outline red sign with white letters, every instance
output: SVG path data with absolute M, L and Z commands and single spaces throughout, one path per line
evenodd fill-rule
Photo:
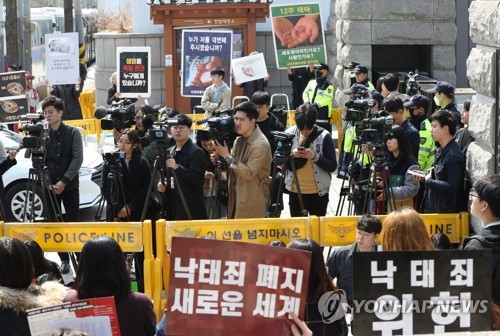
M 311 254 L 305 251 L 247 243 L 177 237 L 173 237 L 170 261 L 170 276 L 168 298 L 166 335 L 202 335 L 206 336 L 227 334 L 248 335 L 265 335 L 286 336 L 291 335 L 290 329 L 291 321 L 287 316 L 291 312 L 303 318 L 307 294 Z

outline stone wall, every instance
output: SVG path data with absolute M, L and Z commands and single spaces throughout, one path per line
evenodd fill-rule
M 335 31 L 337 43 L 337 63 L 334 84 L 339 89 L 348 87 L 350 83 L 349 71 L 345 71 L 343 67 L 354 61 L 367 66 L 370 71 L 372 67 L 372 45 L 433 45 L 432 52 L 432 77 L 439 80 L 447 81 L 454 84 L 456 80 L 455 69 L 455 43 L 457 29 L 455 23 L 456 12 L 455 7 L 455 0 L 343 0 L 332 1 L 332 6 L 335 6 Z M 338 89 L 335 97 L 343 98 Z
M 471 103 L 469 129 L 475 140 L 469 147 L 467 154 L 467 165 L 473 180 L 495 172 L 495 155 L 499 153 L 495 148 L 496 131 L 500 109 L 498 105 L 499 99 L 498 94 L 500 85 L 497 81 L 500 69 L 497 69 L 496 60 L 496 54 L 500 47 L 500 0 L 477 0 L 472 2 L 469 11 L 470 37 L 477 46 L 472 49 L 467 60 L 467 76 L 471 86 L 477 93 Z M 475 219 L 473 223 L 476 229 L 481 226 Z

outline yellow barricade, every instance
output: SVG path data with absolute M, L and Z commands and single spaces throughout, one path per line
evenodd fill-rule
M 168 292 L 170 262 L 169 255 L 165 253 L 170 249 L 172 237 L 176 236 L 181 237 L 203 238 L 247 242 L 262 244 L 267 244 L 271 241 L 276 240 L 281 240 L 286 244 L 298 238 L 310 238 L 316 239 L 320 237 L 315 237 L 319 231 L 319 218 L 315 216 L 309 217 L 293 218 L 228 219 L 189 221 L 170 221 L 160 220 L 156 222 L 156 247 L 157 253 L 155 261 L 155 277 L 154 282 L 155 286 L 153 295 L 154 307 L 157 317 L 161 318 L 162 314 L 162 308 L 167 304 L 161 301 L 163 288 Z M 161 266 L 162 272 L 156 269 L 157 266 Z M 162 302 L 162 304 L 156 304 Z
M 321 217 L 319 220 L 319 244 L 323 246 L 339 246 L 348 245 L 356 241 L 356 223 L 359 217 L 357 216 L 346 216 L 344 217 Z M 430 235 L 437 233 L 442 233 L 447 235 L 452 244 L 461 244 L 464 238 L 469 235 L 469 224 L 468 213 L 464 212 L 460 213 L 440 214 L 422 214 L 426 225 Z M 386 216 L 377 216 L 383 221 Z M 381 243 L 381 236 L 379 236 L 378 242 Z
M 124 252 L 140 252 L 144 251 L 144 282 L 145 294 L 152 298 L 154 285 L 152 276 L 154 271 L 153 264 L 151 221 L 149 220 L 142 222 L 107 222 L 85 223 L 76 222 L 74 223 L 3 223 L 1 231 L 2 235 L 16 238 L 22 241 L 27 240 L 35 240 L 41 247 L 44 252 L 80 252 L 88 239 L 94 236 L 105 234 L 114 238 L 119 244 Z
M 84 91 L 80 94 L 79 99 L 83 117 L 85 119 L 90 119 L 94 118 L 93 114 L 96 107 L 95 100 L 95 93 L 96 91 L 95 86 L 92 85 L 84 89 Z

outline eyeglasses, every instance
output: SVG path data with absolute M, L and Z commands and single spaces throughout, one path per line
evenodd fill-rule
M 375 233 L 369 233 L 357 230 L 356 232 L 356 236 L 358 237 L 362 237 L 363 239 L 367 239 L 375 235 L 373 234 Z
M 480 199 L 480 197 L 476 192 L 474 189 L 471 189 L 469 193 L 469 200 L 471 200 L 472 201 L 474 197 L 476 197 Z
M 123 141 L 121 140 L 116 143 L 120 146 L 125 145 L 128 145 L 126 146 L 133 144 L 129 141 Z

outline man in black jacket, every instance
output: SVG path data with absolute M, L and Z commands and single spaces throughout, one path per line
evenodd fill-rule
M 500 305 L 500 175 L 489 175 L 475 182 L 469 194 L 471 202 L 471 214 L 481 219 L 483 227 L 476 235 L 466 238 L 463 245 L 465 250 L 492 249 L 492 255 L 491 265 L 492 269 L 492 294 L 493 300 L 496 305 Z
M 46 164 L 49 172 L 53 190 L 60 206 L 62 200 L 66 212 L 65 221 L 70 222 L 77 222 L 79 219 L 79 170 L 83 161 L 83 147 L 80 133 L 76 128 L 66 125 L 62 122 L 62 117 L 64 113 L 64 104 L 62 100 L 54 96 L 48 96 L 42 103 L 42 108 L 45 118 L 49 125 L 49 143 L 46 145 L 47 149 Z M 61 271 L 64 275 L 70 271 L 69 262 L 69 255 L 66 253 L 59 253 L 62 262 L 61 267 Z M 48 206 L 49 214 L 51 220 L 55 220 L 53 212 Z
M 277 145 L 274 138 L 271 134 L 272 131 L 284 131 L 285 129 L 276 116 L 269 112 L 270 108 L 270 95 L 266 92 L 260 91 L 256 91 L 252 96 L 251 102 L 255 104 L 259 112 L 259 115 L 256 122 L 262 132 L 266 137 L 270 143 L 272 154 L 276 151 Z
M 178 184 L 175 182 L 173 186 L 174 199 L 173 220 L 201 219 L 207 219 L 207 215 L 204 204 L 203 185 L 205 171 L 206 157 L 204 151 L 191 141 L 189 137 L 191 131 L 192 121 L 187 115 L 180 114 L 176 116 L 179 124 L 171 126 L 172 135 L 176 145 L 169 149 L 170 154 L 170 158 L 166 160 L 166 165 L 168 169 L 167 177 L 171 177 L 172 169 L 177 178 Z M 168 179 L 165 184 L 158 183 L 158 192 L 164 192 L 171 188 L 172 184 Z M 181 190 L 186 201 L 191 217 L 190 219 L 183 203 L 179 191 Z

